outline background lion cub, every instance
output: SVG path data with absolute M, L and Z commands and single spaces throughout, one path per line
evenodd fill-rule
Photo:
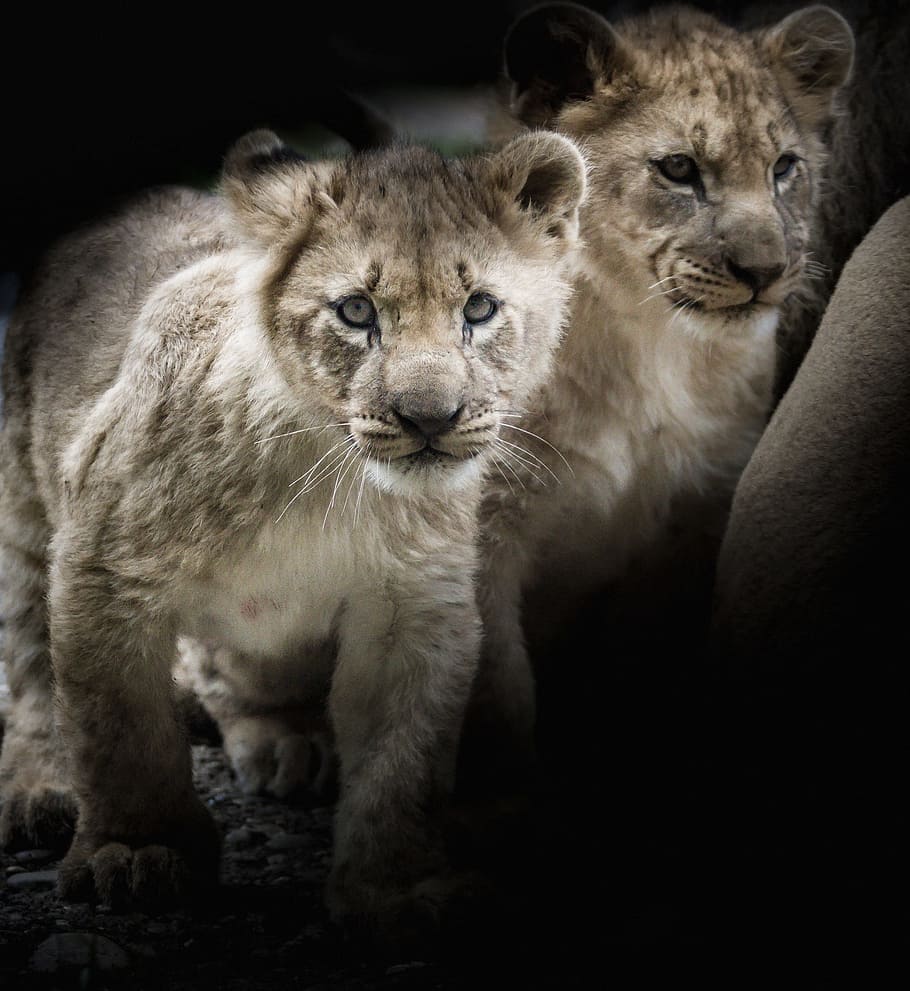
M 171 896 L 214 877 L 218 845 L 211 819 L 192 791 L 188 744 L 175 706 L 171 669 L 178 634 L 219 640 L 253 703 L 264 685 L 274 694 L 262 716 L 279 746 L 297 714 L 318 700 L 327 704 L 340 761 L 341 784 L 329 902 L 336 917 L 391 917 L 442 864 L 432 816 L 451 785 L 454 749 L 478 651 L 479 624 L 474 595 L 476 513 L 484 471 L 495 452 L 500 425 L 547 372 L 568 296 L 566 269 L 585 185 L 583 161 L 571 141 L 551 134 L 525 136 L 491 156 L 451 163 L 421 149 L 400 149 L 317 166 L 304 163 L 267 131 L 241 139 L 226 160 L 220 196 L 177 189 L 150 192 L 122 214 L 61 244 L 29 288 L 9 328 L 4 374 L 6 419 L 0 439 L 3 611 L 6 621 L 5 659 L 14 701 L 2 751 L 3 843 L 41 845 L 64 834 L 78 804 L 78 830 L 59 874 L 62 895 L 120 903 Z M 56 696 L 61 743 L 55 738 L 52 691 Z
M 591 596 L 597 602 L 586 626 L 615 657 L 659 658 L 671 668 L 706 619 L 710 570 L 734 487 L 764 427 L 772 403 L 777 350 L 775 335 L 783 306 L 809 294 L 814 272 L 811 247 L 823 193 L 826 143 L 839 89 L 851 72 L 854 37 L 843 18 L 827 7 L 806 7 L 765 30 L 743 33 L 691 8 L 673 6 L 612 26 L 595 12 L 573 4 L 548 4 L 530 10 L 515 21 L 505 41 L 505 67 L 511 83 L 510 108 L 517 122 L 570 135 L 582 145 L 591 168 L 590 189 L 580 216 L 584 247 L 568 329 L 551 376 L 529 402 L 521 436 L 533 453 L 510 466 L 520 479 L 498 480 L 486 503 L 482 608 L 486 637 L 473 722 L 479 752 L 481 767 L 503 753 L 503 734 L 528 746 L 534 720 L 534 686 L 523 637 L 541 657 Z

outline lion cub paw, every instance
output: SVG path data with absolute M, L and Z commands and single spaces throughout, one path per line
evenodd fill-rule
M 322 734 L 307 734 L 291 730 L 279 719 L 264 717 L 247 717 L 237 720 L 222 729 L 225 749 L 242 790 L 249 794 L 267 794 L 283 800 L 304 794 L 326 797 L 334 781 L 332 752 L 329 742 Z
M 159 908 L 188 900 L 211 891 L 216 886 L 220 843 L 215 826 L 208 813 L 200 805 L 179 824 L 174 824 L 168 831 L 170 841 L 166 843 L 139 843 L 132 845 L 108 838 L 97 838 L 78 832 L 67 855 L 59 866 L 58 891 L 63 900 L 101 902 L 116 910 L 131 908 Z
M 459 926 L 490 899 L 492 888 L 488 880 L 477 872 L 429 876 L 405 890 L 389 891 L 370 889 L 344 888 L 336 884 L 329 887 L 327 901 L 332 920 L 350 938 L 373 947 L 398 953 L 412 948 L 425 947 L 428 942 Z
M 23 732 L 15 724 L 7 727 L 0 760 L 0 846 L 12 850 L 42 848 L 58 851 L 64 851 L 72 839 L 77 817 L 77 800 L 61 755 L 61 745 L 51 734 Z
M 58 786 L 11 787 L 4 790 L 2 809 L 0 809 L 0 846 L 11 851 L 34 848 L 41 848 L 59 851 L 66 849 L 72 839 L 77 819 L 77 804 L 74 792 L 62 785 Z

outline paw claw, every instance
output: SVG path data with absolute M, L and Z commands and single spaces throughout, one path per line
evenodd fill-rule
M 119 843 L 110 843 L 98 850 L 92 859 L 92 869 L 96 894 L 99 900 L 115 909 L 123 907 L 129 903 L 132 886 L 132 850 L 126 845 Z
M 200 804 L 189 809 L 185 818 L 174 824 L 168 835 L 174 838 L 173 845 L 140 841 L 134 846 L 119 842 L 77 835 L 69 852 L 61 864 L 58 877 L 58 891 L 62 899 L 70 901 L 99 901 L 118 911 L 132 906 L 159 910 L 216 887 L 219 843 L 213 820 Z

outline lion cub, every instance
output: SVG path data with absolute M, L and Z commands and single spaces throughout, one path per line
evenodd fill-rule
M 319 701 L 327 706 L 340 765 L 341 787 L 328 901 L 335 918 L 393 919 L 443 866 L 434 814 L 451 786 L 455 746 L 478 652 L 480 626 L 475 599 L 477 508 L 503 420 L 546 375 L 564 318 L 569 265 L 585 183 L 584 161 L 570 140 L 547 133 L 524 135 L 493 155 L 449 162 L 422 148 L 400 148 L 320 165 L 302 161 L 269 132 L 253 132 L 229 152 L 217 196 L 178 188 L 151 191 L 118 216 L 59 245 L 26 293 L 9 329 L 4 369 L 5 421 L 0 439 L 2 564 L 5 659 L 14 701 L 2 753 L 3 843 L 35 845 L 60 838 L 78 805 L 76 835 L 59 873 L 61 895 L 123 903 L 176 896 L 215 877 L 219 846 L 211 818 L 192 790 L 189 747 L 177 712 L 171 670 L 178 635 L 216 639 L 251 686 L 270 693 L 261 717 L 278 721 Z M 60 744 L 55 736 L 52 696 L 56 699 Z
M 590 165 L 590 189 L 579 219 L 584 244 L 568 328 L 551 376 L 529 400 L 523 421 L 509 420 L 505 436 L 516 446 L 504 478 L 493 477 L 485 509 L 482 605 L 486 643 L 470 722 L 481 767 L 503 757 L 507 740 L 526 751 L 535 717 L 534 684 L 525 643 L 545 657 L 551 640 L 588 597 L 599 595 L 600 627 L 633 575 L 646 604 L 636 637 L 643 640 L 687 592 L 693 578 L 676 541 L 700 543 L 709 562 L 737 480 L 764 426 L 772 403 L 776 353 L 775 333 L 783 306 L 809 292 L 814 271 L 810 248 L 823 196 L 826 141 L 839 90 L 852 69 L 853 35 L 844 19 L 827 7 L 808 7 L 761 31 L 741 33 L 692 8 L 669 7 L 612 26 L 598 14 L 575 4 L 546 4 L 519 16 L 505 42 L 505 67 L 511 83 L 511 114 L 520 125 L 549 128 L 578 140 Z M 658 585 L 654 576 L 668 569 L 679 566 L 675 584 Z M 603 647 L 615 648 L 615 631 Z

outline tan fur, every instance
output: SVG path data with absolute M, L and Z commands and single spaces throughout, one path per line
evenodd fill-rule
M 585 183 L 583 160 L 569 140 L 545 133 L 521 138 L 494 155 L 453 163 L 420 149 L 398 149 L 315 166 L 300 160 L 267 131 L 242 138 L 226 161 L 220 196 L 177 190 L 153 191 L 114 218 L 70 239 L 53 252 L 11 321 L 7 340 L 0 518 L 6 649 L 14 706 L 2 756 L 3 840 L 36 842 L 75 793 L 79 828 L 59 876 L 64 897 L 98 896 L 113 903 L 173 896 L 214 875 L 217 843 L 210 817 L 193 794 L 187 745 L 170 673 L 178 634 L 216 641 L 214 678 L 233 678 L 238 701 L 221 711 L 227 737 L 269 741 L 294 764 L 309 755 L 294 720 L 313 706 L 326 706 L 342 774 L 329 902 L 336 917 L 394 918 L 414 885 L 443 866 L 434 815 L 449 789 L 455 744 L 476 661 L 479 627 L 474 587 L 477 502 L 503 417 L 546 375 L 564 316 L 566 275 Z M 370 298 L 379 316 L 370 331 L 345 325 L 337 306 L 353 293 Z M 502 301 L 493 319 L 470 330 L 461 311 L 472 293 L 483 290 Z M 55 742 L 50 701 L 54 679 L 62 745 Z M 442 423 L 429 442 L 414 427 L 421 422 Z
M 666 546 L 675 530 L 688 542 L 717 541 L 733 488 L 767 420 L 775 371 L 775 331 L 782 305 L 811 285 L 810 242 L 826 159 L 822 133 L 834 109 L 834 96 L 851 68 L 851 33 L 843 20 L 825 8 L 813 8 L 759 34 L 742 34 L 691 8 L 671 8 L 612 27 L 597 14 L 566 3 L 535 8 L 515 23 L 505 45 L 513 113 L 526 124 L 547 126 L 580 141 L 590 165 L 590 192 L 580 216 L 585 246 L 568 330 L 553 375 L 531 399 L 520 426 L 543 440 L 520 435 L 534 454 L 512 470 L 521 478 L 500 479 L 486 501 L 482 604 L 486 641 L 473 714 L 479 738 L 504 723 L 526 748 L 534 718 L 534 688 L 521 628 L 538 654 L 589 593 L 623 577 Z M 699 183 L 675 184 L 662 173 L 658 161 L 679 153 L 698 165 Z M 791 174 L 776 182 L 771 169 L 784 152 L 798 157 Z M 486 745 L 487 761 L 504 752 L 501 741 Z

